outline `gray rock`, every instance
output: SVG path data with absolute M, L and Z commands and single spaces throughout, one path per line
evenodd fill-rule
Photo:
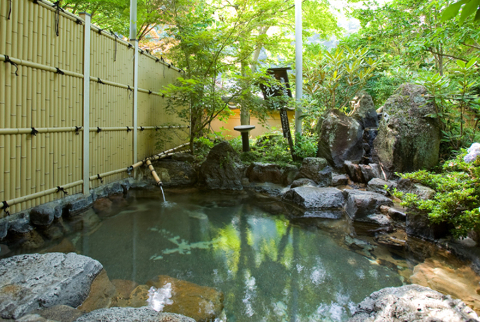
M 353 105 L 354 111 L 351 115 L 365 128 L 374 128 L 378 127 L 378 115 L 374 105 L 373 99 L 369 94 L 364 91 L 360 91 L 353 100 Z
M 71 217 L 77 215 L 81 213 L 87 209 L 92 206 L 94 200 L 97 195 L 93 194 L 86 196 L 80 193 L 75 195 L 67 196 L 63 201 L 65 204 L 64 211 L 64 215 Z M 121 190 L 121 186 L 119 183 L 118 186 Z
M 303 159 L 302 164 L 297 175 L 295 179 L 306 178 L 310 179 L 316 182 L 322 179 L 319 176 L 319 172 L 326 168 L 328 164 L 326 159 L 322 158 L 308 157 Z
M 343 112 L 337 111 L 331 111 L 321 124 L 319 135 L 319 143 L 317 152 L 317 156 L 326 159 L 330 165 L 337 169 L 342 168 L 346 160 L 358 162 L 361 161 L 364 152 L 363 147 L 363 129 L 361 124 L 353 118 L 346 116 Z
M 71 253 L 67 254 L 57 253 L 48 253 L 42 255 L 38 254 L 20 255 L 0 260 L 0 317 L 5 318 L 17 318 L 40 308 L 46 308 L 58 305 L 68 305 L 74 307 L 81 305 L 89 293 L 91 283 L 103 268 L 99 262 L 88 257 Z
M 0 240 L 6 237 L 9 227 L 9 222 L 6 218 L 2 218 L 1 220 L 0 218 Z
M 381 170 L 381 169 L 378 164 L 371 163 L 367 165 L 363 164 L 359 165 L 361 171 L 363 175 L 364 183 L 368 183 L 371 179 L 376 178 L 378 178 L 386 180 L 386 178 Z
M 317 186 L 315 182 L 313 180 L 306 178 L 301 178 L 293 181 L 291 185 L 291 188 L 294 188 L 304 186 L 310 186 L 314 187 Z
M 302 215 L 306 218 L 312 218 L 331 219 L 340 219 L 344 218 L 344 211 L 342 210 L 329 209 L 323 210 L 305 210 Z
M 110 308 L 96 310 L 82 316 L 75 321 L 78 322 L 123 322 L 127 321 L 132 322 L 195 322 L 195 320 L 191 318 L 178 314 L 157 312 L 147 307 L 136 308 L 128 307 L 121 308 L 119 307 L 114 307 Z
M 33 228 L 30 224 L 30 218 L 28 213 L 24 212 L 13 215 L 7 218 L 8 222 L 8 232 L 11 233 L 25 234 L 33 230 Z
M 344 164 L 344 169 L 347 174 L 352 181 L 358 183 L 366 183 L 364 176 L 359 164 L 354 163 L 350 161 L 345 161 Z
M 52 322 L 54 321 L 48 320 L 37 314 L 27 314 L 18 319 L 15 320 L 15 322 Z
M 390 219 L 386 216 L 382 214 L 372 214 L 365 217 L 360 218 L 356 219 L 356 221 L 361 222 L 372 224 L 380 226 L 390 226 L 391 224 Z
M 281 166 L 274 164 L 254 162 L 247 168 L 246 175 L 250 182 L 268 182 L 280 184 L 283 182 L 283 170 Z
M 60 218 L 62 215 L 63 205 L 58 201 L 53 201 L 55 202 L 50 202 L 33 208 L 30 212 L 30 217 L 31 223 L 37 226 L 47 226 L 51 224 L 55 218 Z
M 397 287 L 385 288 L 373 293 L 356 306 L 356 310 L 349 322 L 372 322 L 376 321 L 393 322 L 407 321 L 411 322 L 436 321 L 455 322 L 466 321 L 470 322 L 479 321 L 475 312 L 460 300 L 454 300 L 450 296 L 442 294 L 429 288 L 413 284 Z
M 331 185 L 334 186 L 347 185 L 348 183 L 348 177 L 345 175 L 333 175 L 332 177 L 332 181 Z
M 209 189 L 236 190 L 242 190 L 243 188 L 241 181 L 243 170 L 241 162 L 236 152 L 228 142 L 221 142 L 212 148 L 209 153 L 205 162 L 200 166 L 200 181 Z
M 379 131 L 374 143 L 375 150 L 380 161 L 388 175 L 391 176 L 396 172 L 411 172 L 416 170 L 430 168 L 436 166 L 438 162 L 441 137 L 440 122 L 438 118 L 432 118 L 425 115 L 435 113 L 435 108 L 432 103 L 427 100 L 427 90 L 422 85 L 403 84 L 394 95 L 391 96 L 385 103 L 383 112 L 384 116 L 379 125 Z
M 69 306 L 65 305 L 55 305 L 55 306 L 33 312 L 45 318 L 51 320 L 65 322 L 72 322 L 84 314 L 84 312 Z
M 393 206 L 393 202 L 385 196 L 380 194 L 368 191 L 352 190 L 345 190 L 344 192 L 346 196 L 347 202 L 346 200 L 345 210 L 351 219 L 356 220 L 367 217 L 367 216 L 381 212 L 380 211 L 380 206 L 384 205 L 389 206 Z
M 406 213 L 404 213 L 404 212 L 394 208 L 395 207 L 392 207 L 388 209 L 388 215 L 394 220 L 402 222 L 406 222 Z
M 367 186 L 367 190 L 385 195 L 386 195 L 390 194 L 385 189 L 386 186 L 389 191 L 397 187 L 395 182 L 383 180 L 379 178 L 373 178 L 368 182 Z
M 331 185 L 332 181 L 333 174 L 332 173 L 332 169 L 329 165 L 322 170 L 318 172 L 318 174 L 316 182 L 317 183 L 319 187 L 327 187 Z
M 297 205 L 305 209 L 318 209 L 339 208 L 343 206 L 345 201 L 344 197 L 342 193 L 339 189 L 333 188 L 324 188 L 303 186 L 291 189 L 283 195 L 282 199 Z
M 194 185 L 197 181 L 197 174 L 191 164 L 187 162 L 171 160 L 160 160 L 162 161 L 155 162 L 154 166 L 161 178 L 162 182 L 165 187 L 169 187 L 188 186 Z
M 282 180 L 282 184 L 286 186 L 290 185 L 293 182 L 299 171 L 299 170 L 296 166 L 290 165 L 286 165 L 283 169 Z
M 176 153 L 172 155 L 172 159 L 177 161 L 186 162 L 193 162 L 195 161 L 195 157 L 191 153 L 183 152 L 179 152 L 181 153 Z
M 436 194 L 435 190 L 420 184 L 413 183 L 411 180 L 402 178 L 398 181 L 397 186 L 397 190 L 402 192 L 405 193 L 412 193 L 418 195 L 420 199 L 427 200 L 432 199 L 435 195 Z
M 442 238 L 446 237 L 450 230 L 454 228 L 452 224 L 443 223 L 435 224 L 430 221 L 427 214 L 421 213 L 417 213 L 413 211 L 408 211 L 406 218 L 406 231 L 408 235 L 413 236 L 432 241 Z

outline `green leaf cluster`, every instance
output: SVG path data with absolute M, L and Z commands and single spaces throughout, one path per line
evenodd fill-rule
M 470 164 L 463 161 L 467 151 L 463 150 L 453 159 L 444 163 L 440 173 L 435 173 L 423 170 L 411 173 L 399 174 L 403 178 L 409 179 L 434 189 L 436 193 L 432 199 L 424 200 L 412 193 L 404 194 L 395 190 L 394 195 L 398 197 L 402 200 L 401 205 L 410 208 L 410 211 L 417 211 L 428 216 L 432 223 L 446 223 L 450 224 L 454 227 L 450 233 L 455 237 L 466 237 L 471 230 L 480 231 L 480 202 L 479 198 L 480 192 L 480 158 Z

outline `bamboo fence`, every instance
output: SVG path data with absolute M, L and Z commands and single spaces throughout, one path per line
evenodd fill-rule
M 182 72 L 145 52 L 135 49 L 139 44 L 131 44 L 120 39 L 113 34 L 90 24 L 90 17 L 86 15 L 76 16 L 62 10 L 46 0 L 17 0 L 13 1 L 0 1 L 0 206 L 12 214 L 64 196 L 60 188 L 71 194 L 79 193 L 126 177 L 129 166 L 156 153 L 162 148 L 166 150 L 187 142 L 188 124 L 183 120 L 166 112 L 164 98 L 158 94 L 159 90 L 176 79 Z M 135 85 L 135 65 L 139 76 Z M 7 214 L 3 210 L 0 219 Z

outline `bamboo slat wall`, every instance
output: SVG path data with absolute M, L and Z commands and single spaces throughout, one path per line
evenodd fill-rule
M 63 197 L 63 193 L 54 191 L 57 186 L 64 187 L 69 194 L 82 192 L 84 155 L 83 151 L 84 111 L 83 88 L 85 23 L 84 19 L 56 9 L 52 3 L 42 0 L 37 3 L 27 0 L 0 1 L 0 206 L 4 206 L 4 201 L 14 201 L 7 210 L 13 213 Z M 134 109 L 133 99 L 134 95 L 134 47 L 110 34 L 92 25 L 89 31 L 91 39 L 90 43 L 89 140 L 89 176 L 95 178 L 90 181 L 90 189 L 126 177 L 126 172 L 103 177 L 102 182 L 96 178 L 100 174 L 128 168 L 134 161 L 133 121 Z M 176 69 L 167 67 L 152 56 L 144 53 L 139 55 L 138 78 L 138 128 L 148 128 L 138 132 L 137 149 L 137 159 L 142 159 L 153 154 L 160 133 L 176 134 L 162 146 L 166 149 L 186 143 L 188 130 L 184 121 L 165 113 L 164 99 L 156 93 L 165 85 L 175 80 L 181 73 Z M 152 128 L 168 125 L 182 126 L 182 129 L 158 130 Z M 53 189 L 53 193 L 38 196 L 43 192 Z M 19 202 L 20 197 L 28 197 L 26 201 Z M 0 212 L 0 218 L 5 216 L 5 212 Z

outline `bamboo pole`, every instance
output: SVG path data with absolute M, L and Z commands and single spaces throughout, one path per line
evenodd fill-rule
M 152 161 L 148 160 L 147 159 L 146 164 L 150 170 L 152 175 L 154 178 L 157 184 L 157 185 L 161 187 L 163 185 L 151 162 Z
M 55 188 L 53 188 L 39 192 L 25 196 L 8 200 L 6 200 L 7 203 L 9 207 L 11 206 L 25 201 L 34 199 L 46 196 L 50 194 L 54 193 L 58 191 L 58 187 Z M 83 182 L 82 180 L 78 180 L 78 181 L 67 184 L 60 186 L 59 187 L 66 189 L 77 186 L 77 185 L 81 185 Z M 3 200 L 1 203 L 0 201 L 0 208 L 4 208 L 5 204 Z
M 186 143 L 168 150 L 166 150 L 162 152 L 147 158 L 141 161 L 135 162 L 132 166 L 128 167 L 132 170 L 142 165 L 148 160 L 157 160 L 171 155 L 174 154 L 173 152 L 178 150 L 189 145 L 189 143 Z
M 36 63 L 25 60 L 19 59 L 14 56 L 10 57 L 9 55 L 9 59 L 14 63 L 15 63 L 20 66 L 30 67 L 52 72 L 57 74 L 57 68 L 53 67 L 43 64 Z M 66 75 L 81 78 L 83 78 L 83 75 L 81 74 L 66 70 L 60 70 Z M 4 54 L 0 54 L 0 61 L 5 61 L 5 56 Z M 50 50 L 47 50 L 47 58 L 50 54 Z M 47 61 L 46 63 L 47 65 L 51 62 Z M 47 46 L 48 49 L 51 46 Z M 19 67 L 19 71 L 20 73 L 20 69 Z

